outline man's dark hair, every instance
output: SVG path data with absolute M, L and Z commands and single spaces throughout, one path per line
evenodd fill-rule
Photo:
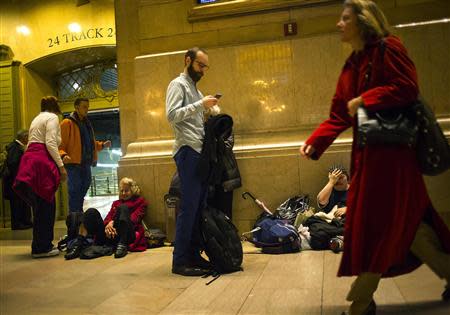
M 192 63 L 196 58 L 197 54 L 200 51 L 204 53 L 204 54 L 208 54 L 207 53 L 204 49 L 197 47 L 193 47 L 189 49 L 188 49 L 185 54 L 185 61 L 187 57 L 190 57 Z
M 330 173 L 334 171 L 335 170 L 340 170 L 347 178 L 347 180 L 350 180 L 349 172 L 348 171 L 343 165 L 339 164 L 333 164 L 329 169 L 329 171 Z
M 74 105 L 76 107 L 78 107 L 82 101 L 90 102 L 89 101 L 89 99 L 87 98 L 77 98 L 76 100 L 75 98 Z
M 50 112 L 57 114 L 61 114 L 61 112 L 60 107 L 59 107 L 57 98 L 54 96 L 46 96 L 41 99 L 41 112 L 47 111 Z

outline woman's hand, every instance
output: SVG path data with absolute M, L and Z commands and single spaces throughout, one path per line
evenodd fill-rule
M 347 103 L 348 112 L 351 117 L 353 117 L 356 113 L 357 110 L 359 106 L 363 105 L 363 100 L 361 96 L 354 98 Z
M 311 159 L 311 155 L 316 151 L 314 147 L 311 145 L 310 145 L 305 144 L 301 146 L 299 150 L 301 156 L 307 158 L 307 159 Z
M 110 221 L 105 227 L 105 233 L 107 237 L 108 238 L 112 239 L 113 238 L 117 235 L 117 232 L 115 228 L 113 227 L 114 221 Z
M 64 166 L 61 166 L 60 168 L 59 166 L 60 178 L 61 181 L 65 181 L 67 178 L 67 172 Z

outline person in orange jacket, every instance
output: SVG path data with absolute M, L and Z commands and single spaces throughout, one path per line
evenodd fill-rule
M 111 147 L 111 141 L 96 141 L 92 126 L 87 116 L 89 108 L 89 100 L 86 98 L 77 98 L 74 103 L 75 111 L 61 122 L 61 143 L 58 150 L 60 154 L 68 175 L 69 213 L 83 213 L 83 208 L 84 198 L 91 184 L 91 166 L 95 166 L 97 161 L 97 152 L 105 148 Z

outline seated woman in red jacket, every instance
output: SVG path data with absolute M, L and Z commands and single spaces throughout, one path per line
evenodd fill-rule
M 103 221 L 97 209 L 91 208 L 84 212 L 77 239 L 70 245 L 64 259 L 70 260 L 79 257 L 82 251 L 89 246 L 88 238 L 94 239 L 95 245 L 109 245 L 115 248 L 114 258 L 120 258 L 126 256 L 128 251 L 145 251 L 147 248 L 147 242 L 144 236 L 144 228 L 141 222 L 147 207 L 147 201 L 142 197 L 140 197 L 140 189 L 133 179 L 124 177 L 120 180 L 119 187 L 119 200 L 114 201 L 109 212 Z

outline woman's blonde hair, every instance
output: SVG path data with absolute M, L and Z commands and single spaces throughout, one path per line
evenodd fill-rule
M 390 33 L 390 27 L 388 22 L 383 12 L 379 8 L 376 3 L 370 0 L 345 0 L 344 5 L 345 8 L 351 8 L 357 17 L 357 21 L 361 34 L 361 38 L 366 42 L 371 40 L 378 39 L 388 36 Z
M 133 179 L 126 177 L 124 177 L 120 180 L 119 187 L 123 185 L 127 185 L 129 186 L 131 191 L 134 196 L 139 196 L 140 194 L 140 188 L 137 184 Z

